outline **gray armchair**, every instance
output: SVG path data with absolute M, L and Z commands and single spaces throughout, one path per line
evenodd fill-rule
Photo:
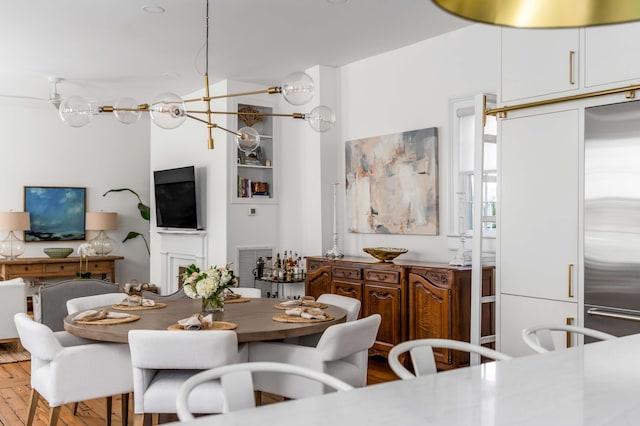
M 49 284 L 44 284 L 40 289 L 37 295 L 34 296 L 34 315 L 37 320 L 51 328 L 54 332 L 64 330 L 63 321 L 68 314 L 66 304 L 68 300 L 80 297 L 109 293 L 114 293 L 119 291 L 118 285 L 109 282 L 91 279 L 83 279 L 81 280 L 70 280 Z

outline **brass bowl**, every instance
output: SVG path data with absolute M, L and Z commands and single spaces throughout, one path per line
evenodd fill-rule
M 378 260 L 386 262 L 390 262 L 398 256 L 409 251 L 406 249 L 401 248 L 381 247 L 376 247 L 372 248 L 363 248 L 363 251 L 369 254 Z
M 59 248 L 55 247 L 57 248 L 47 248 L 43 249 L 44 253 L 48 255 L 51 258 L 65 258 L 71 254 L 74 250 L 74 248 Z

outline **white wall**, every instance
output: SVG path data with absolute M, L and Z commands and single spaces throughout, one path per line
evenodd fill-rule
M 146 283 L 149 279 L 149 257 L 141 238 L 121 243 L 129 231 L 141 232 L 148 236 L 148 223 L 138 215 L 137 200 L 132 194 L 119 193 L 102 196 L 109 189 L 128 187 L 139 193 L 143 201 L 149 202 L 149 122 L 147 117 L 132 125 L 123 125 L 110 115 L 105 114 L 94 118 L 93 122 L 82 128 L 71 128 L 60 120 L 57 112 L 49 104 L 27 101 L 4 101 L 0 102 L 0 140 L 2 163 L 0 170 L 0 211 L 24 211 L 23 186 L 63 186 L 86 187 L 86 211 L 111 211 L 119 213 L 119 229 L 107 232 L 116 243 L 112 254 L 125 256 L 125 260 L 116 262 L 116 276 L 119 283 L 135 279 Z M 41 242 L 27 244 L 24 256 L 45 257 L 42 249 L 46 247 L 77 247 L 81 242 Z M 0 231 L 0 238 L 4 238 L 5 231 Z M 94 234 L 90 231 L 88 238 L 93 238 Z
M 433 39 L 344 66 L 340 69 L 341 144 L 336 161 L 338 165 L 338 181 L 343 183 L 345 179 L 344 164 L 344 141 L 431 127 L 438 127 L 439 175 L 439 236 L 362 234 L 346 233 L 344 225 L 346 216 L 343 186 L 339 203 L 340 211 L 340 235 L 341 247 L 346 254 L 362 256 L 362 247 L 381 246 L 403 247 L 410 250 L 402 259 L 447 262 L 454 256 L 447 248 L 448 216 L 448 198 L 451 192 L 449 184 L 449 100 L 482 92 L 496 92 L 499 75 L 499 28 L 482 25 L 474 25 Z

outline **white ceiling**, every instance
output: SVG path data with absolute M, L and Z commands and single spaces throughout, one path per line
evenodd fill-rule
M 64 78 L 58 89 L 63 97 L 82 95 L 92 97 L 103 103 L 110 103 L 125 96 L 134 97 L 140 102 L 150 102 L 156 94 L 167 91 L 185 95 L 203 87 L 206 0 L 14 0 L 3 2 L 0 14 L 0 94 L 46 98 L 51 90 L 48 76 Z M 428 0 L 350 0 L 342 4 L 332 4 L 325 0 L 210 0 L 209 74 L 211 82 L 229 79 L 274 85 L 291 72 L 317 65 L 340 66 L 470 25 L 470 23 L 441 11 Z M 141 7 L 150 4 L 161 6 L 167 11 L 161 14 L 145 13 Z M 34 102 L 1 98 L 2 102 Z

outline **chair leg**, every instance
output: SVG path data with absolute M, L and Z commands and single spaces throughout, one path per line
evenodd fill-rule
M 111 426 L 112 422 L 111 423 L 112 417 L 112 397 L 110 396 L 106 398 L 106 426 Z
M 262 391 L 254 390 L 254 395 L 255 403 L 256 407 L 262 405 Z
M 134 426 L 143 426 L 144 424 L 145 419 L 145 415 L 144 413 L 140 414 L 136 413 L 135 415 L 134 413 Z
M 128 424 L 129 401 L 129 394 L 127 393 L 121 395 L 121 412 L 122 424 L 123 426 L 127 426 Z
M 152 421 L 152 426 L 157 426 L 159 423 L 159 413 L 152 413 L 151 417 Z
M 28 414 L 27 419 L 26 426 L 32 426 L 36 411 L 39 394 L 36 390 L 32 388 L 29 403 Z
M 48 426 L 56 426 L 58 420 L 60 415 L 61 406 L 56 406 L 58 407 L 51 407 L 50 411 L 49 420 Z
M 79 402 L 74 402 L 72 408 L 72 412 L 73 416 L 75 416 L 77 415 L 78 405 L 79 407 Z

